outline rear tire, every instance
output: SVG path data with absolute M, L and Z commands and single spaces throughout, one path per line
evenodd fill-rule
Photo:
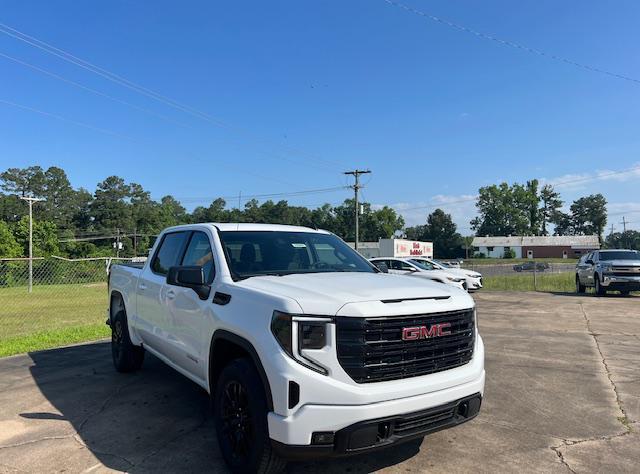
M 606 294 L 606 290 L 601 285 L 599 276 L 596 273 L 595 278 L 595 292 L 596 296 L 603 296 Z
M 582 285 L 578 276 L 576 274 L 576 293 L 581 294 L 585 293 L 586 289 L 585 285 Z
M 131 341 L 128 329 L 127 318 L 124 311 L 119 311 L 111 320 L 112 339 L 111 343 L 113 363 L 117 371 L 124 373 L 133 372 L 139 370 L 143 364 L 144 356 L 144 348 L 133 345 Z
M 267 418 L 268 409 L 266 397 L 260 377 L 253 363 L 249 359 L 241 358 L 232 361 L 222 370 L 214 392 L 214 409 L 217 438 L 223 457 L 231 471 L 235 473 L 252 473 L 269 474 L 281 472 L 286 468 L 286 462 L 273 451 L 268 431 Z

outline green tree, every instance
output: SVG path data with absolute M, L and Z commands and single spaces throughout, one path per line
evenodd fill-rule
M 445 213 L 442 209 L 437 209 L 428 215 L 426 224 L 412 229 L 408 228 L 406 233 L 407 237 L 413 240 L 429 241 L 433 242 L 434 252 L 434 256 L 441 258 L 453 258 L 461 255 L 463 241 L 462 237 L 457 231 L 457 226 L 453 221 L 450 214 Z
M 559 193 L 555 191 L 552 185 L 547 184 L 540 190 L 540 199 L 542 203 L 542 206 L 540 210 L 541 224 L 541 234 L 545 236 L 548 235 L 547 223 L 553 223 L 563 204 L 562 200 Z
M 73 189 L 64 170 L 57 167 L 50 167 L 44 173 L 41 196 L 45 200 L 34 207 L 34 216 L 39 220 L 45 219 L 53 222 L 60 228 L 66 229 L 72 227 L 72 221 L 75 213 L 74 204 L 75 191 Z
M 45 175 L 43 169 L 39 166 L 33 166 L 26 168 L 10 168 L 0 174 L 0 188 L 10 193 L 14 193 L 23 197 L 28 195 L 36 197 L 42 197 L 44 191 Z
M 7 223 L 14 223 L 20 220 L 20 219 L 28 210 L 27 204 L 15 195 L 7 195 L 0 193 L 0 220 L 1 220 Z
M 607 248 L 614 248 L 619 249 L 623 248 L 636 250 L 640 250 L 640 232 L 633 230 L 628 230 L 624 232 L 618 232 L 611 234 L 607 236 L 605 242 Z
M 530 233 L 531 217 L 528 211 L 531 198 L 525 187 L 520 185 L 509 186 L 506 182 L 499 185 L 493 185 L 480 188 L 476 206 L 479 215 L 470 222 L 477 235 L 503 236 L 510 235 L 526 235 Z
M 196 223 L 207 222 L 230 222 L 229 215 L 231 214 L 226 209 L 226 200 L 219 198 L 213 201 L 207 208 L 200 206 L 195 208 L 191 216 L 191 220 Z
M 7 223 L 3 221 L 0 221 L 0 258 L 11 258 L 20 257 L 22 254 L 22 249 L 20 245 L 16 240 Z
M 57 232 L 57 228 L 54 222 L 34 220 L 33 225 L 33 253 L 34 257 L 41 257 L 59 254 L 59 249 Z M 14 225 L 12 231 L 16 241 L 21 246 L 23 255 L 28 256 L 29 240 L 29 217 L 25 216 Z
M 110 176 L 102 182 L 98 184 L 95 193 L 95 198 L 89 207 L 94 220 L 94 224 L 98 229 L 113 232 L 119 228 L 123 230 L 132 230 L 133 224 L 132 213 L 127 199 L 130 197 L 131 189 L 122 178 L 115 176 Z
M 190 220 L 186 210 L 173 196 L 168 195 L 161 198 L 159 211 L 160 213 L 160 227 L 163 228 L 180 224 L 189 223 Z
M 573 202 L 570 208 L 574 227 L 574 233 L 581 235 L 598 235 L 600 242 L 602 242 L 602 236 L 607 220 L 607 211 L 606 206 L 607 202 L 602 194 L 595 194 L 580 198 Z

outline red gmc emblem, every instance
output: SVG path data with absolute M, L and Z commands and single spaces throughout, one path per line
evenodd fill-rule
M 440 323 L 429 326 L 407 327 L 402 329 L 402 340 L 409 341 L 443 336 L 451 334 L 450 328 L 452 324 L 448 323 Z

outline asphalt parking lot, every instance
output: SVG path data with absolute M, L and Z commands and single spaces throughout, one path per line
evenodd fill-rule
M 639 472 L 640 441 L 640 297 L 605 297 L 524 293 L 479 292 L 477 296 L 480 329 L 486 345 L 487 386 L 481 415 L 470 423 L 429 436 L 421 443 L 413 443 L 368 455 L 334 461 L 291 465 L 291 473 L 335 472 Z M 0 359 L 0 472 L 226 472 L 216 444 L 205 395 L 199 388 L 152 357 L 147 358 L 144 369 L 136 375 L 118 375 L 111 367 L 109 344 L 95 343 Z

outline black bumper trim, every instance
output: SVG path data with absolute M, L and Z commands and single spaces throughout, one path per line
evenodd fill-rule
M 430 409 L 405 414 L 363 421 L 344 428 L 336 432 L 334 445 L 288 445 L 271 439 L 273 450 L 281 457 L 288 460 L 303 460 L 354 455 L 386 448 L 395 445 L 464 423 L 476 417 L 480 409 L 482 399 L 481 394 L 477 393 Z

